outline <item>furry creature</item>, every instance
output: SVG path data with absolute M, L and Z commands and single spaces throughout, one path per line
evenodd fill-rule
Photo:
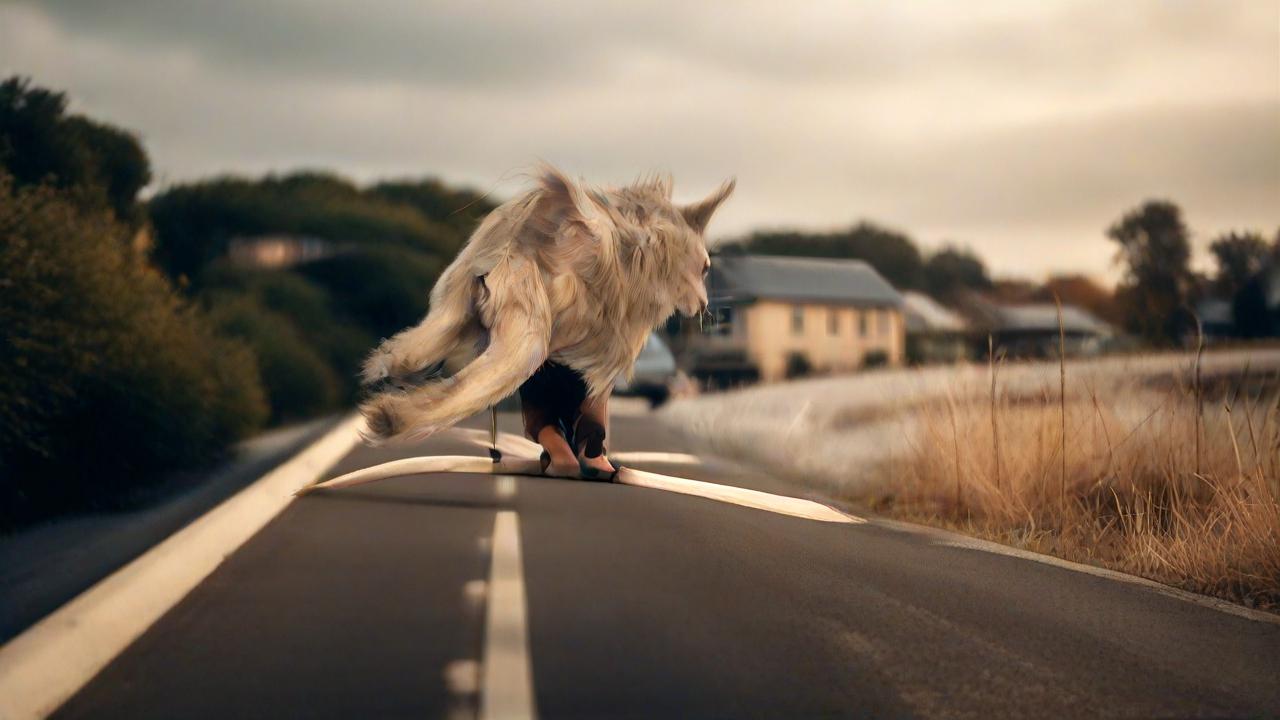
M 375 443 L 392 439 L 420 439 L 446 428 L 510 395 L 548 359 L 579 371 L 592 398 L 608 393 L 615 378 L 629 372 L 649 333 L 675 311 L 693 318 L 707 309 L 705 277 L 711 265 L 703 233 L 712 214 L 735 188 L 732 179 L 702 201 L 684 207 L 672 204 L 670 179 L 652 179 L 614 190 L 585 187 L 548 165 L 537 172 L 535 188 L 493 210 L 434 285 L 429 312 L 422 322 L 383 342 L 364 363 L 363 378 L 374 394 L 360 407 L 367 424 L 366 440 Z

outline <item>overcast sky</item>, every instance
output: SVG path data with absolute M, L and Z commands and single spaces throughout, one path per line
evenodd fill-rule
M 87 0 L 0 4 L 0 72 L 29 75 L 39 84 L 69 91 L 74 109 L 139 132 L 150 154 L 160 186 L 219 173 L 257 174 L 301 168 L 329 168 L 359 180 L 430 174 L 506 197 L 520 189 L 520 171 L 541 157 L 591 181 L 617 184 L 652 169 L 672 172 L 679 198 L 699 197 L 726 176 L 738 176 L 738 192 L 712 223 L 710 236 L 721 239 L 764 227 L 832 228 L 865 218 L 907 231 L 928 249 L 949 241 L 973 247 L 998 273 L 1040 277 L 1050 271 L 1082 271 L 1113 279 L 1106 225 L 1147 197 L 1165 197 L 1181 203 L 1201 252 L 1216 233 L 1236 227 L 1274 233 L 1280 224 L 1280 2 L 1167 0 L 781 3 L 777 2 L 436 2 Z

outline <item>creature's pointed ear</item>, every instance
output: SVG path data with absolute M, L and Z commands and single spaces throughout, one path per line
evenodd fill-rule
M 591 200 L 581 185 L 551 165 L 544 163 L 538 167 L 538 180 L 544 194 L 544 199 L 540 209 L 542 217 L 540 219 L 550 223 L 553 228 L 565 220 L 588 222 L 595 216 L 595 209 Z
M 731 195 L 736 185 L 736 179 L 730 179 L 721 185 L 719 189 L 702 201 L 680 208 L 681 214 L 688 225 L 694 230 L 700 234 L 704 232 L 712 215 L 721 203 Z

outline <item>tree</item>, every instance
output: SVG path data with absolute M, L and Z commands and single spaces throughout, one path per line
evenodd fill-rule
M 143 220 L 136 196 L 151 179 L 149 160 L 137 138 L 130 132 L 80 116 L 66 114 L 67 101 L 64 94 L 32 86 L 26 78 L 11 77 L 0 84 L 0 167 L 7 169 L 15 189 L 47 182 L 55 187 L 75 193 L 81 202 L 110 208 L 118 218 L 136 226 Z
M 84 208 L 72 194 L 42 184 L 17 190 L 7 174 L 0 170 L 0 377 L 0 528 L 53 511 L 85 506 L 112 507 L 167 471 L 198 466 L 218 457 L 230 444 L 257 429 L 267 412 L 254 356 L 243 344 L 215 335 L 207 317 L 188 304 L 126 241 L 131 232 L 104 208 Z
M 369 189 L 333 174 L 311 171 L 253 179 L 226 177 L 170 187 L 150 200 L 149 208 L 155 231 L 154 260 L 175 279 L 186 278 L 186 289 L 208 308 L 223 333 L 242 339 L 256 352 L 272 408 L 272 421 L 279 422 L 329 410 L 337 402 L 354 399 L 359 362 L 380 337 L 386 337 L 420 320 L 427 310 L 429 292 L 441 269 L 462 245 L 472 223 L 493 206 L 464 190 L 453 190 L 433 180 L 389 182 Z M 234 264 L 227 256 L 232 238 L 272 234 L 291 235 L 326 241 L 330 254 L 284 268 L 265 269 Z
M 334 302 L 327 290 L 290 270 L 248 268 L 225 261 L 215 262 L 200 275 L 198 296 L 224 334 L 244 340 L 257 355 L 272 408 L 272 420 L 278 422 L 332 409 L 334 401 L 354 401 L 358 389 L 355 381 L 361 361 L 378 338 L 363 326 L 344 302 Z M 367 279 L 369 288 L 381 288 L 382 278 Z M 317 358 L 329 367 L 327 372 L 314 370 Z
M 970 250 L 948 246 L 933 254 L 925 263 L 923 269 L 926 290 L 935 298 L 945 302 L 955 300 L 958 293 L 963 290 L 987 290 L 993 286 L 984 262 Z
M 1107 230 L 1108 237 L 1119 245 L 1116 261 L 1124 265 L 1124 277 L 1119 289 L 1127 301 L 1126 326 L 1132 332 L 1154 343 L 1177 343 L 1194 327 L 1188 307 L 1188 295 L 1193 279 L 1189 266 L 1190 246 L 1187 229 L 1178 206 L 1168 201 L 1148 201 L 1127 213 Z
M 370 193 L 393 202 L 413 206 L 427 218 L 433 221 L 449 225 L 455 229 L 464 241 L 483 217 L 496 206 L 486 197 L 467 189 L 451 188 L 433 177 L 419 180 L 401 180 L 381 182 L 371 188 Z
M 1255 338 L 1280 336 L 1280 304 L 1274 301 L 1275 288 L 1280 286 L 1280 231 L 1277 231 L 1274 241 L 1263 259 L 1261 267 L 1246 280 L 1235 294 L 1232 303 L 1233 317 L 1238 334 L 1242 337 Z
M 297 267 L 297 272 L 329 293 L 342 313 L 371 334 L 373 338 L 388 337 L 410 325 L 416 324 L 427 313 L 429 292 L 443 265 L 434 257 L 397 248 L 372 248 L 366 251 L 309 262 Z
M 1040 291 L 1040 287 L 1028 280 L 1015 277 L 1004 277 L 993 280 L 988 296 L 999 304 L 1023 304 L 1037 301 L 1037 295 Z
M 1065 304 L 1083 308 L 1098 318 L 1114 324 L 1122 324 L 1125 319 L 1114 294 L 1091 278 L 1083 275 L 1056 275 L 1050 277 L 1034 297 L 1037 302 L 1053 302 L 1055 295 Z
M 1233 232 L 1222 234 L 1210 244 L 1210 250 L 1216 260 L 1218 269 L 1213 288 L 1225 298 L 1233 298 L 1248 281 L 1264 267 L 1272 250 L 1260 234 L 1253 232 Z
M 1233 299 L 1232 312 L 1237 334 L 1244 338 L 1262 338 L 1280 335 L 1280 306 L 1268 305 L 1268 295 L 1269 283 L 1265 273 L 1259 273 L 1247 281 Z
M 343 178 L 323 173 L 307 172 L 254 180 L 228 177 L 172 187 L 153 197 L 148 207 L 156 232 L 155 260 L 172 276 L 195 279 L 204 267 L 226 254 L 231 237 L 276 233 L 317 237 L 345 247 L 394 245 L 438 256 L 452 257 L 464 239 L 454 227 L 429 219 L 414 206 L 360 189 Z

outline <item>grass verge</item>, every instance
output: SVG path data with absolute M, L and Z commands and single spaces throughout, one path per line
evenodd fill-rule
M 1025 549 L 1106 567 L 1259 608 L 1280 611 L 1280 352 L 1261 346 L 1250 350 L 1193 354 L 1166 354 L 1046 363 L 1004 363 L 890 370 L 767 386 L 674 402 L 662 411 L 664 419 L 717 453 L 750 461 L 796 483 L 884 515 L 947 528 Z
M 1183 588 L 1274 611 L 1280 606 L 1280 409 L 1273 392 L 1255 395 L 1245 390 L 1244 378 L 1226 397 L 1206 397 L 1198 384 L 1176 385 L 1160 392 L 1135 382 L 1114 381 L 1101 388 L 1063 383 L 1066 393 L 1046 387 L 1037 397 L 1001 392 L 997 383 L 987 398 L 958 399 L 953 395 L 917 409 L 916 430 L 904 452 L 877 467 L 873 481 L 847 496 L 892 516 L 943 526 L 1023 548 L 1124 571 Z

